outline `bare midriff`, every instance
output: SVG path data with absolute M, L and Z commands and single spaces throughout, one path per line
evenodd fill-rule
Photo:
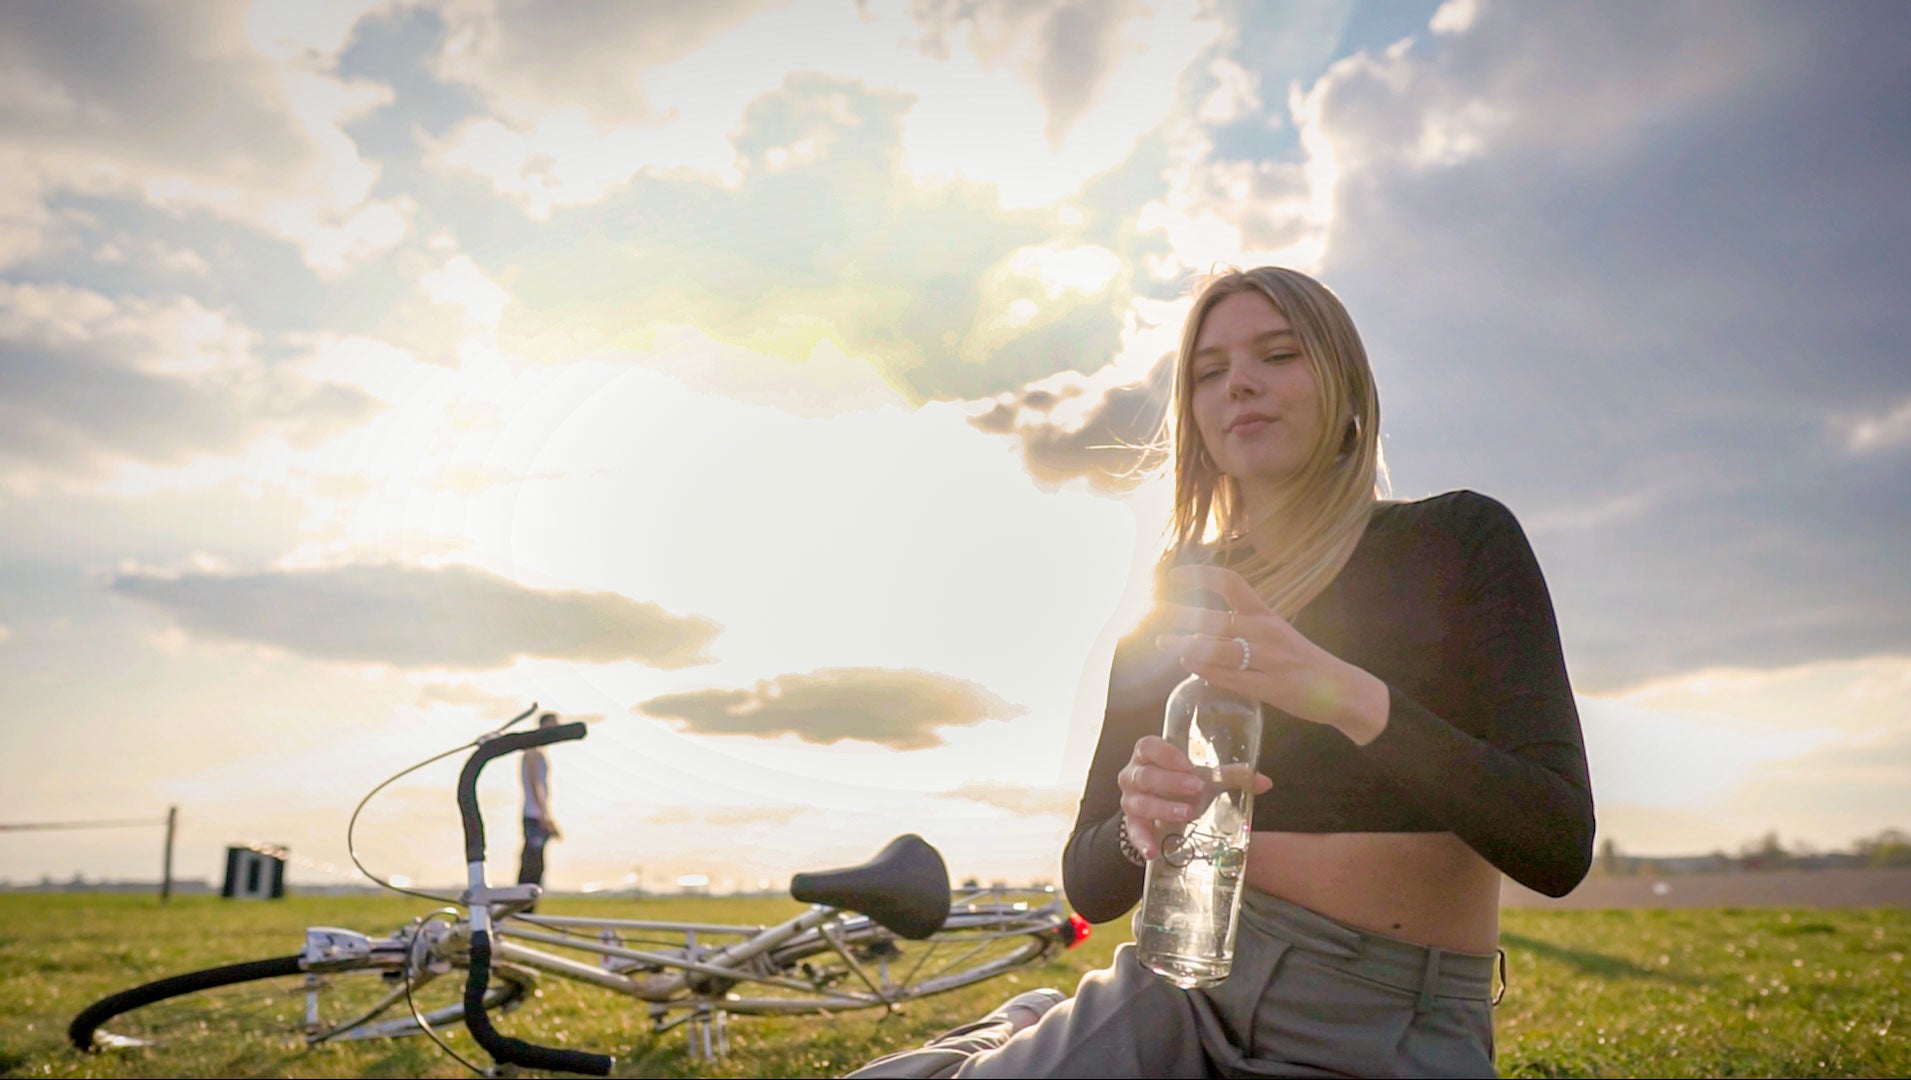
M 1254 831 L 1248 851 L 1246 880 L 1251 886 L 1357 928 L 1422 945 L 1465 953 L 1492 954 L 1497 947 L 1501 873 L 1451 833 L 1299 833 Z

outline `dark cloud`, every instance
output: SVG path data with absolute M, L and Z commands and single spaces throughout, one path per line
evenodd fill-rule
M 0 345 L 0 471 L 28 469 L 73 473 L 88 473 L 112 456 L 160 464 L 179 463 L 198 453 L 228 454 L 240 450 L 256 437 L 276 430 L 305 445 L 369 419 L 381 407 L 374 397 L 339 385 L 313 385 L 291 377 L 198 378 L 144 374 L 77 357 L 62 358 Z
M 1134 488 L 1164 457 L 1154 449 L 1171 388 L 1173 354 L 1159 360 L 1144 381 L 1101 388 L 1088 379 L 1071 375 L 1054 377 L 997 398 L 993 406 L 969 421 L 978 429 L 992 434 L 1013 435 L 1020 441 L 1027 470 L 1041 483 L 1054 486 L 1081 476 L 1100 491 L 1119 492 Z M 1058 407 L 1069 408 L 1067 422 L 1056 417 Z
M 1340 62 L 1314 90 L 1338 174 L 1322 276 L 1346 301 L 1361 327 L 1380 380 L 1389 464 L 1403 496 L 1474 486 L 1501 497 L 1526 519 L 1552 583 L 1576 680 L 1585 689 L 1614 689 L 1665 672 L 1718 664 L 1775 664 L 1911 648 L 1911 564 L 1896 557 L 1911 522 L 1911 475 L 1902 445 L 1854 455 L 1840 427 L 1911 401 L 1910 311 L 1901 294 L 1911 275 L 1911 202 L 1901 194 L 1911 167 L 1911 74 L 1897 46 L 1911 30 L 1911 8 L 1735 5 L 1483 7 L 1464 31 L 1423 36 L 1405 53 Z
M 848 739 L 877 743 L 899 750 L 918 750 L 944 744 L 939 729 L 1013 718 L 1027 712 L 976 683 L 936 673 L 909 669 L 839 668 L 781 675 L 746 689 L 715 689 L 660 695 L 634 707 L 655 717 L 679 722 L 688 730 L 705 734 L 776 736 L 792 733 L 807 743 L 832 744 Z
M 548 657 L 587 662 L 637 661 L 653 667 L 674 669 L 709 661 L 705 649 L 721 628 L 708 618 L 671 615 L 656 605 L 611 593 L 537 590 L 470 566 L 432 568 L 387 564 L 252 573 L 122 574 L 111 583 L 114 592 L 158 607 L 192 633 L 269 645 L 329 660 L 382 663 L 400 667 L 499 668 L 521 657 Z
M 8 180 L 0 196 L 0 266 L 55 261 L 59 278 L 74 280 L 73 254 L 104 208 L 113 217 L 122 206 L 160 208 L 177 219 L 223 219 L 249 226 L 243 245 L 268 237 L 292 244 L 309 267 L 329 275 L 393 245 L 413 205 L 407 198 L 367 207 L 381 170 L 361 156 L 345 125 L 390 97 L 378 81 L 340 79 L 313 50 L 333 42 L 297 43 L 274 36 L 271 18 L 257 19 L 245 6 L 195 1 L 177 4 L 133 4 L 117 10 L 83 5 L 0 5 L 0 142 L 4 142 Z M 235 252 L 198 228 L 188 245 L 171 252 L 174 265 L 202 272 L 234 261 Z M 92 254 L 106 264 L 124 255 L 97 245 Z M 302 48 L 306 55 L 280 63 L 285 52 Z M 300 29 L 323 29 L 323 18 Z
M 0 474 L 26 472 L 89 473 L 113 457 L 173 465 L 198 454 L 231 454 L 268 432 L 305 446 L 367 420 L 382 407 L 376 399 L 353 387 L 308 381 L 287 366 L 253 358 L 249 333 L 188 299 L 165 303 L 111 299 L 77 288 L 0 285 Z
M 1704 462 L 1697 475 L 1661 494 L 1633 517 L 1548 528 L 1543 513 L 1532 535 L 1553 589 L 1576 686 L 1593 692 L 1618 689 L 1649 679 L 1719 665 L 1766 667 L 1911 650 L 1910 584 L 1900 557 L 1903 536 L 1911 535 L 1911 495 L 1903 478 L 1903 462 L 1852 462 L 1830 454 L 1811 454 L 1806 461 L 1786 461 L 1781 453 L 1751 455 L 1769 465 L 1769 475 L 1754 481 L 1737 474 L 1750 465 Z M 1561 492 L 1549 502 L 1566 503 L 1570 496 Z
M 274 188 L 320 161 L 316 151 L 277 91 L 269 62 L 252 53 L 245 39 L 244 12 L 223 5 L 190 3 L 164 6 L 133 5 L 117 8 L 61 4 L 0 4 L 0 67 L 7 92 L 0 96 L 0 134 L 12 148 L 107 154 L 130 167 L 164 167 Z

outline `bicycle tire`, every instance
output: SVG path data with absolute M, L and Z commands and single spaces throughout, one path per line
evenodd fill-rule
M 309 1044 L 347 1039 L 397 1037 L 422 1032 L 412 1017 L 396 969 L 372 964 L 314 973 L 305 970 L 298 955 L 219 966 L 160 979 L 103 998 L 80 1012 L 68 1026 L 68 1041 L 81 1050 L 169 1045 L 189 1041 L 283 1034 Z M 457 1023 L 462 1016 L 462 977 L 437 980 L 438 996 L 420 1003 L 434 1029 Z M 506 977 L 494 979 L 485 999 L 486 1011 L 512 1010 L 524 999 L 531 981 L 505 973 Z M 308 993 L 315 989 L 324 999 L 325 1011 L 308 1023 Z
M 940 931 L 921 941 L 907 940 L 861 915 L 842 920 L 838 937 L 875 985 L 870 987 L 822 934 L 813 931 L 774 951 L 767 959 L 775 975 L 805 981 L 815 988 L 808 996 L 799 991 L 780 997 L 773 989 L 758 997 L 741 989 L 709 1004 L 738 1014 L 824 1012 L 899 1003 L 959 989 L 1038 962 L 1065 946 L 1061 931 L 1064 914 L 1005 907 L 998 910 L 976 909 L 954 911 Z M 844 995 L 832 1001 L 832 991 Z

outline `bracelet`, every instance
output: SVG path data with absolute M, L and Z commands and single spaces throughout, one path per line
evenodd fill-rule
M 1146 867 L 1147 859 L 1131 840 L 1126 824 L 1126 813 L 1119 816 L 1118 835 L 1118 846 L 1121 853 L 1126 860 L 1137 867 Z

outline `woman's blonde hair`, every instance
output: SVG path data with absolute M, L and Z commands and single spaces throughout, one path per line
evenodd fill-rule
M 1173 381 L 1171 405 L 1164 418 L 1174 471 L 1174 504 L 1164 565 L 1214 546 L 1221 561 L 1240 572 L 1275 611 L 1291 619 L 1339 573 L 1361 537 L 1386 474 L 1378 443 L 1379 406 L 1371 368 L 1354 323 L 1337 297 L 1317 280 L 1289 268 L 1265 267 L 1249 270 L 1231 269 L 1201 284 L 1184 325 Z M 1202 442 L 1192 414 L 1192 358 L 1204 318 L 1220 300 L 1245 292 L 1260 292 L 1288 320 L 1318 386 L 1322 436 L 1276 506 L 1256 506 L 1250 518 L 1238 481 L 1222 473 Z

